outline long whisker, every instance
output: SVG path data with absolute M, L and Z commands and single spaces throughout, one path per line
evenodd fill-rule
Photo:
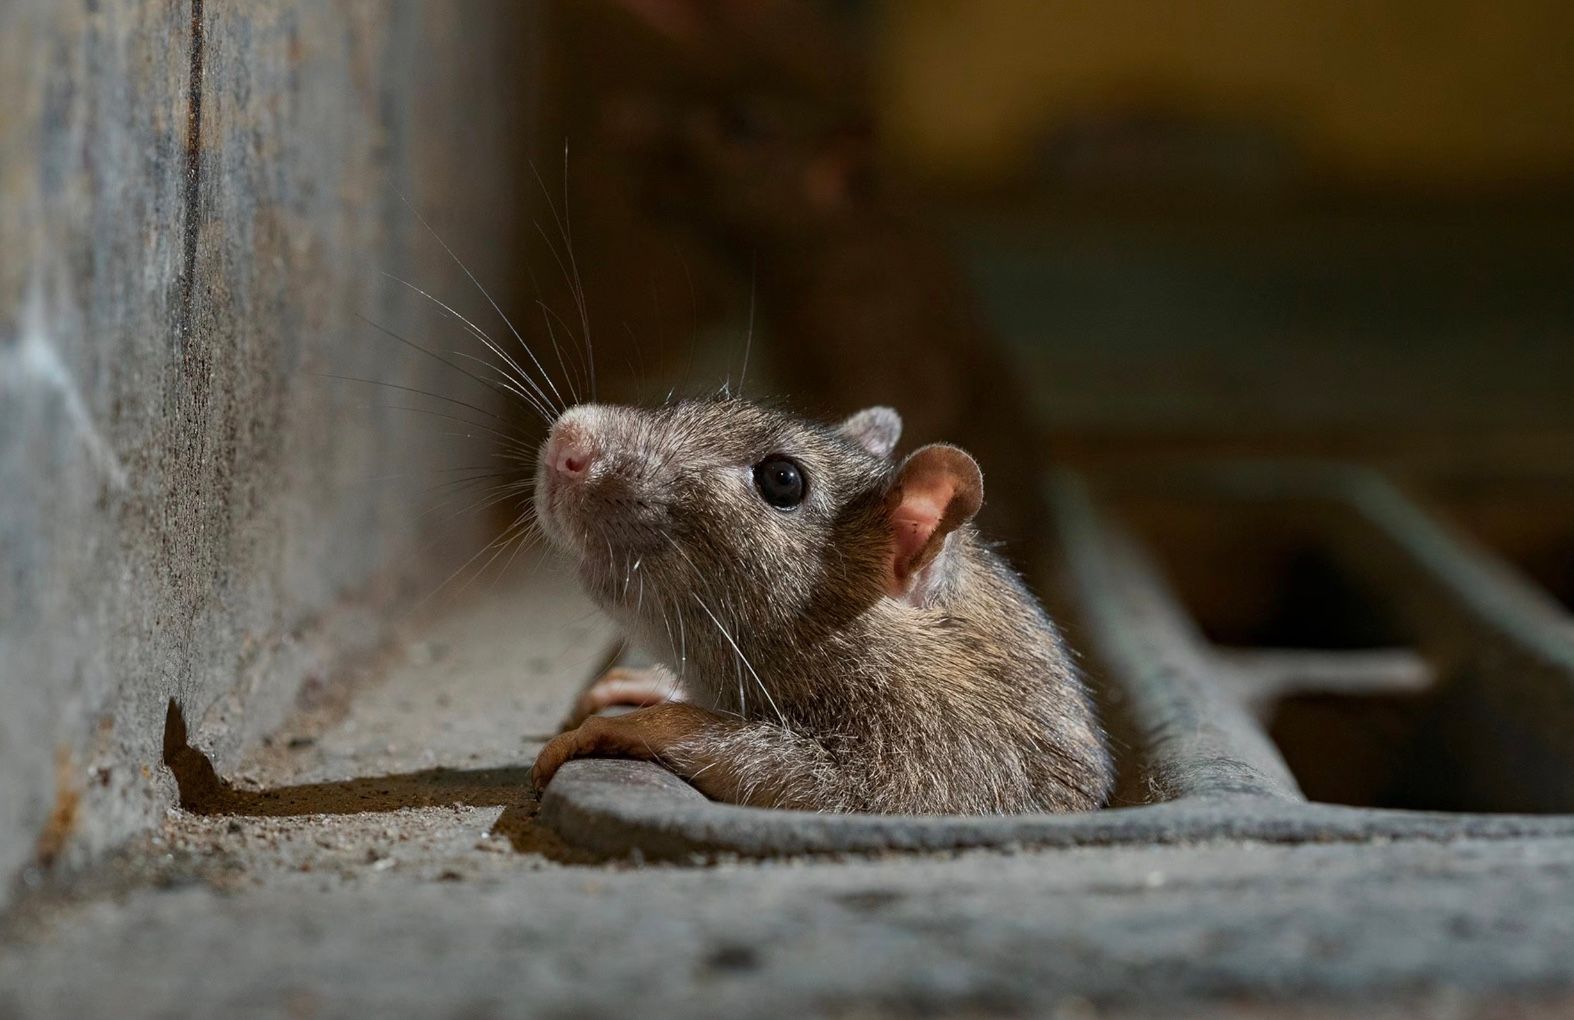
M 541 225 L 537 222 L 536 229 L 559 268 L 560 273 L 570 287 L 571 295 L 582 322 L 580 338 L 585 346 L 587 355 L 583 362 L 586 366 L 588 377 L 588 388 L 593 401 L 595 397 L 595 375 L 593 358 L 589 354 L 592 348 L 588 332 L 588 313 L 584 306 L 583 296 L 579 292 L 576 280 L 577 272 L 571 269 L 571 252 L 567 261 Z
M 450 574 L 431 592 L 417 603 L 417 607 L 424 605 L 456 579 L 476 561 L 503 541 L 508 533 L 506 529 L 503 535 L 489 543 L 459 566 L 455 571 Z M 516 521 L 524 519 L 526 515 L 522 514 Z M 463 591 L 465 587 L 461 587 L 455 594 Z
M 512 542 L 514 549 L 502 569 L 502 573 L 507 573 L 512 567 L 514 561 L 520 553 L 542 541 L 542 535 L 540 531 L 527 526 Z M 531 525 L 535 524 L 532 519 Z
M 552 386 L 550 376 L 540 364 L 527 343 L 490 294 L 474 275 L 467 266 L 448 245 L 402 192 L 398 192 L 401 200 L 423 226 L 451 258 L 488 302 L 547 381 Z M 557 389 L 553 386 L 554 394 Z
M 576 337 L 572 327 L 557 310 L 538 299 L 537 304 L 543 313 L 543 319 L 554 347 L 558 354 L 560 364 L 566 375 L 568 370 L 563 361 L 561 351 L 557 344 L 557 330 L 551 325 L 554 319 L 568 337 Z M 576 371 L 583 381 L 587 380 L 589 364 L 583 353 L 576 349 Z M 575 393 L 576 401 L 580 398 Z
M 561 215 L 552 199 L 538 170 L 533 163 L 529 166 L 539 185 L 563 241 L 568 263 L 565 267 L 563 258 L 538 224 L 538 228 L 568 282 L 581 320 L 583 340 L 585 344 L 589 365 L 589 388 L 592 401 L 596 396 L 596 381 L 593 349 L 587 305 L 582 282 L 574 255 L 572 234 L 567 221 L 568 211 L 568 146 L 565 139 L 563 155 L 563 207 Z
M 442 401 L 469 409 L 492 419 L 507 422 L 502 416 L 479 406 L 456 398 L 417 388 L 378 380 L 327 373 L 313 372 L 317 377 L 346 382 L 351 382 L 388 388 Z
M 512 547 L 514 551 L 504 563 L 503 567 L 493 577 L 493 585 L 507 570 L 522 546 L 521 539 L 526 544 L 534 539 L 529 538 L 531 526 L 534 522 L 533 512 L 527 509 L 509 525 L 502 535 L 503 543 L 477 572 L 474 578 L 479 578 L 506 552 Z
M 567 388 L 574 403 L 579 404 L 581 400 L 576 383 L 576 372 L 571 372 L 564 359 L 551 319 L 555 315 L 561 322 L 561 317 L 544 302 L 540 283 L 533 267 L 528 260 L 524 262 L 524 268 L 530 280 L 537 297 L 535 302 L 543 314 L 543 321 L 549 340 L 553 347 Z M 565 331 L 571 338 L 574 332 L 565 325 Z M 582 364 L 583 359 L 579 357 L 578 362 Z
M 449 305 L 417 286 L 385 271 L 381 275 L 406 287 L 430 301 L 463 324 L 469 334 L 480 342 L 513 370 L 514 374 L 507 373 L 499 366 L 456 351 L 451 353 L 477 361 L 518 386 L 528 386 L 536 396 L 528 396 L 517 390 L 513 390 L 534 407 L 549 421 L 553 417 L 549 409 L 554 407 L 552 400 L 530 374 L 511 357 L 483 330 L 469 319 Z M 485 385 L 491 385 L 484 380 L 465 372 L 468 376 Z M 550 378 L 546 382 L 556 392 Z M 465 371 L 444 361 L 456 370 Z
M 467 506 L 448 515 L 443 519 L 444 523 L 467 514 L 481 512 L 527 490 L 529 486 L 523 486 L 519 483 L 505 482 L 483 490 L 479 499 Z M 425 511 L 418 518 L 448 506 L 469 493 L 460 493 Z
M 393 404 L 384 404 L 372 402 L 368 406 L 378 407 L 426 415 L 462 424 L 489 434 L 497 438 L 512 456 L 496 455 L 526 463 L 534 463 L 535 452 L 523 436 L 499 430 L 465 418 L 433 409 Z M 475 438 L 469 433 L 443 433 L 449 436 L 467 438 Z M 369 380 L 350 380 L 361 382 L 373 382 Z
M 686 677 L 686 666 L 687 662 L 686 645 L 686 634 L 684 622 L 684 614 L 680 611 L 675 614 L 677 618 L 679 629 L 679 677 L 682 682 Z
M 538 397 L 521 389 L 516 377 L 495 363 L 461 351 L 452 351 L 456 356 L 473 362 L 498 375 L 502 381 L 500 385 L 504 393 L 518 398 L 549 425 L 553 419 L 550 404 L 546 404 Z
M 751 258 L 751 282 L 748 321 L 742 365 L 738 385 L 738 395 L 741 399 L 744 395 L 744 386 L 747 374 L 755 322 L 755 310 L 757 283 L 757 266 Z
M 482 385 L 501 396 L 505 395 L 495 384 L 468 371 L 462 367 L 451 362 L 425 347 L 412 341 L 389 328 L 357 312 L 357 317 L 388 337 L 429 357 Z
M 712 611 L 696 593 L 691 593 L 695 600 L 710 618 L 754 679 L 783 726 L 787 725 L 785 717 L 775 702 L 766 686 L 737 643 Z

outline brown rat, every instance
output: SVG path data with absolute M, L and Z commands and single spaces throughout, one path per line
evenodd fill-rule
M 745 804 L 842 812 L 977 813 L 1086 810 L 1102 805 L 1112 782 L 1111 760 L 1088 695 L 1051 621 L 1017 578 L 978 536 L 971 522 L 982 502 L 982 476 L 971 455 L 939 443 L 891 460 L 902 423 L 894 411 L 876 406 L 831 427 L 736 398 L 644 408 L 583 404 L 560 415 L 538 456 L 537 517 L 547 537 L 573 557 L 588 593 L 647 648 L 666 652 L 667 669 L 614 672 L 590 690 L 586 711 L 614 702 L 652 705 L 619 717 L 592 717 L 550 742 L 535 764 L 538 785 L 575 756 L 623 756 L 659 761 L 714 799 Z

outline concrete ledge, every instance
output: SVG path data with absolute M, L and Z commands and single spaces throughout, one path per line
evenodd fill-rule
M 666 770 L 648 763 L 611 760 L 584 760 L 566 764 L 544 793 L 539 820 L 576 849 L 609 858 L 633 857 L 672 862 L 698 862 L 724 853 L 753 858 L 797 855 L 951 851 L 977 848 L 1018 849 L 1082 846 L 1137 846 L 1231 840 L 1277 843 L 1319 843 L 1421 840 L 1564 838 L 1574 836 L 1574 816 L 1495 815 L 1366 810 L 1314 804 L 1292 805 L 1262 797 L 1194 798 L 1157 805 L 1069 815 L 933 816 L 830 815 L 746 807 L 712 802 Z

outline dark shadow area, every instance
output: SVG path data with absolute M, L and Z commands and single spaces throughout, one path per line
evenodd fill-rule
M 180 807 L 198 815 L 278 817 L 372 813 L 463 804 L 472 808 L 503 807 L 503 811 L 492 827 L 493 833 L 507 837 L 515 849 L 568 857 L 551 835 L 538 829 L 533 822 L 538 805 L 528 766 L 465 770 L 438 767 L 415 772 L 293 785 L 255 791 L 238 789 L 218 774 L 205 754 L 189 745 L 187 727 L 180 706 L 171 698 L 167 711 L 162 758 L 177 780 Z
M 1267 724 L 1270 734 L 1309 800 L 1320 802 L 1369 807 L 1456 809 L 1445 791 L 1436 789 L 1436 762 L 1419 762 L 1415 758 L 1421 728 L 1429 709 L 1429 695 L 1340 695 L 1309 693 L 1289 696 L 1277 703 Z M 1432 776 L 1433 790 L 1417 790 L 1412 779 L 1416 775 Z
M 1132 722 L 1119 689 L 1102 675 L 1101 664 L 1090 650 L 1094 645 L 1085 631 L 1086 624 L 1069 580 L 1062 574 L 1052 573 L 1043 586 L 1043 600 L 1063 639 L 1081 668 L 1114 764 L 1115 781 L 1106 807 L 1125 807 L 1158 802 L 1147 780 L 1147 762 L 1142 750 L 1144 743 L 1138 727 Z M 1063 551 L 1056 550 L 1052 562 L 1063 565 L 1066 559 Z
M 1557 814 L 1574 811 L 1574 787 L 1565 777 L 1570 773 L 1562 753 L 1531 734 L 1514 732 L 1512 721 L 1480 700 L 1478 689 L 1463 679 L 1425 693 L 1373 694 L 1302 693 L 1281 698 L 1268 718 L 1268 730 L 1308 799 L 1350 806 L 1455 812 Z
M 1143 500 L 1128 507 L 1125 515 L 1145 541 L 1173 588 L 1206 637 L 1214 644 L 1231 647 L 1344 650 L 1404 647 L 1411 642 L 1379 600 L 1337 564 L 1325 548 L 1310 514 L 1297 505 L 1267 506 L 1204 500 L 1177 502 Z

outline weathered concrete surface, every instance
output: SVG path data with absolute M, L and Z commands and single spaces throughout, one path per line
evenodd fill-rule
M 523 586 L 474 587 L 392 661 L 387 676 L 300 714 L 234 774 L 234 814 L 172 813 L 159 835 L 76 888 L 72 902 L 24 903 L 0 948 L 0 1015 L 55 1016 L 876 1016 L 983 1015 L 1564 1016 L 1574 1002 L 1574 842 L 1539 838 L 1291 846 L 1216 838 L 1165 845 L 715 864 L 704 867 L 574 865 L 532 824 L 523 770 L 575 691 L 605 656 L 608 631 L 549 560 L 517 571 Z
M 167 702 L 175 698 L 221 763 L 278 721 L 300 685 L 385 637 L 384 608 L 427 561 L 421 546 L 442 525 L 462 548 L 475 542 L 475 525 L 427 515 L 430 469 L 479 460 L 429 439 L 429 421 L 380 406 L 424 399 L 321 378 L 323 372 L 461 394 L 463 379 L 374 333 L 357 313 L 429 342 L 441 323 L 380 269 L 477 305 L 397 193 L 402 188 L 487 279 L 506 281 L 506 256 L 524 233 L 488 196 L 508 192 L 529 127 L 533 54 L 528 7 L 482 4 L 312 4 L 22 0 L 0 8 L 0 529 L 0 889 L 21 863 L 82 859 L 156 820 L 174 795 L 157 762 Z
M 1338 1010 L 1346 1015 L 1507 1016 L 1503 998 L 1566 1016 L 1574 928 L 1565 894 L 1574 866 L 1565 849 L 1462 845 L 1367 848 L 1199 847 L 804 865 L 724 865 L 713 869 L 608 871 L 557 867 L 531 856 L 464 865 L 481 851 L 455 852 L 448 867 L 377 866 L 392 857 L 349 861 L 331 870 L 272 876 L 259 886 L 228 891 L 179 884 L 85 905 L 0 965 L 0 1008 L 24 1016 L 604 1016 L 1029 1015 L 1196 1015 L 1208 1007 L 1272 1004 L 1283 1016 Z

